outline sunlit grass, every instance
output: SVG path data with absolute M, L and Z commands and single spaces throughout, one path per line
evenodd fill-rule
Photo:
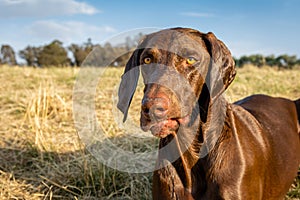
M 0 124 L 0 199 L 114 199 L 118 198 L 125 199 L 151 199 L 151 174 L 131 174 L 123 173 L 107 167 L 95 160 L 84 148 L 79 139 L 74 125 L 72 109 L 73 104 L 72 98 L 74 83 L 79 72 L 78 68 L 57 68 L 41 69 L 1 66 L 0 71 L 0 103 L 1 107 Z M 299 81 L 300 69 L 280 71 L 266 67 L 259 69 L 255 67 L 248 66 L 238 70 L 237 77 L 226 93 L 227 97 L 230 101 L 235 101 L 248 95 L 256 93 L 261 93 L 295 99 L 300 97 L 300 86 Z M 116 94 L 116 87 L 123 69 L 119 68 L 108 68 L 100 79 L 96 90 L 95 101 L 97 119 L 108 137 L 121 136 L 125 134 L 116 125 L 116 120 L 112 113 L 113 107 L 112 100 Z M 148 143 L 138 144 L 139 140 L 125 137 L 118 141 L 121 147 L 125 149 L 135 150 L 156 149 L 156 143 L 150 138 Z M 134 122 L 138 124 L 140 104 L 142 92 L 142 85 L 140 85 L 134 100 L 130 114 Z M 298 181 L 294 184 L 290 193 L 290 197 L 296 199 L 300 198 L 299 176 Z

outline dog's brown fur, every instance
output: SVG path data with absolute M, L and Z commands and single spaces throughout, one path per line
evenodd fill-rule
M 154 172 L 153 179 L 153 199 L 244 199 L 262 200 L 283 199 L 297 173 L 300 161 L 300 100 L 294 101 L 282 98 L 275 98 L 263 95 L 254 95 L 232 104 L 228 103 L 222 95 L 224 91 L 234 79 L 235 74 L 234 61 L 227 47 L 211 33 L 205 34 L 192 29 L 182 28 L 166 29 L 150 35 L 143 40 L 126 65 L 125 73 L 136 67 L 143 64 L 143 58 L 151 56 L 152 63 L 146 66 L 153 67 L 160 64 L 173 69 L 186 79 L 197 99 L 196 103 L 189 100 L 182 101 L 171 89 L 155 83 L 145 83 L 144 97 L 142 102 L 141 127 L 145 130 L 151 130 L 154 135 L 160 137 L 160 148 L 166 147 L 173 139 L 179 144 L 169 151 L 179 153 L 179 158 L 174 161 L 170 160 L 167 154 L 159 154 L 157 164 L 166 166 Z M 195 108 L 199 109 L 197 115 L 188 119 L 188 123 L 198 123 L 194 135 L 187 132 L 178 134 L 179 127 L 188 125 L 186 115 L 192 113 Z M 124 95 L 120 89 L 119 107 L 126 115 L 134 91 L 130 92 Z M 185 60 L 190 52 L 199 60 L 193 65 L 187 65 Z M 191 139 L 191 144 L 185 151 L 181 149 L 182 138 Z M 203 146 L 211 141 L 212 145 L 208 145 L 208 151 L 203 155 Z M 191 109 L 182 114 L 181 109 L 189 105 Z M 135 84 L 126 85 L 124 79 L 120 85 L 134 88 Z M 224 122 L 220 124 L 217 117 L 224 117 Z M 146 72 L 143 76 L 153 76 Z M 184 47 L 188 50 L 181 51 Z M 187 56 L 182 52 L 188 52 Z M 137 81 L 138 77 L 132 77 Z

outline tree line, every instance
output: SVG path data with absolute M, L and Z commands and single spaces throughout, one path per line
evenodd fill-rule
M 242 56 L 239 58 L 234 58 L 235 60 L 236 66 L 241 67 L 246 66 L 244 65 L 250 64 L 259 67 L 265 66 L 276 67 L 280 68 L 291 69 L 296 66 L 299 65 L 300 65 L 300 59 L 296 58 L 298 57 L 294 55 L 289 55 L 285 54 L 277 56 L 274 55 L 264 56 L 260 54 L 256 54 L 254 55 L 246 56 Z
M 85 59 L 91 52 L 93 49 L 97 49 L 93 56 L 97 58 L 97 63 L 99 61 L 104 63 L 110 62 L 111 65 L 120 66 L 124 66 L 130 56 L 130 52 L 137 44 L 143 35 L 140 33 L 132 38 L 130 37 L 125 38 L 124 44 L 113 45 L 109 43 L 105 43 L 104 45 L 97 44 L 93 44 L 91 39 L 89 39 L 84 43 L 80 45 L 78 44 L 72 44 L 65 48 L 60 40 L 55 40 L 45 45 L 37 47 L 28 45 L 28 46 L 18 52 L 19 57 L 25 60 L 27 66 L 41 67 L 58 66 L 62 67 L 67 66 L 81 66 Z M 297 65 L 300 65 L 300 60 L 294 55 L 291 56 L 286 54 L 276 56 L 274 55 L 264 56 L 260 54 L 254 54 L 256 55 L 242 56 L 239 58 L 234 58 L 237 67 L 242 67 L 249 64 L 254 65 L 258 67 L 267 66 L 290 69 Z M 13 48 L 7 44 L 1 45 L 0 60 L 0 64 L 13 65 L 18 65 L 16 58 L 16 54 Z
M 55 40 L 45 45 L 37 47 L 28 45 L 28 46 L 18 52 L 19 57 L 23 59 L 26 63 L 26 66 L 42 67 L 59 66 L 57 67 L 72 66 L 80 66 L 85 60 L 88 55 L 95 49 L 96 54 L 93 56 L 97 56 L 97 61 L 102 63 L 106 62 L 113 62 L 110 64 L 120 66 L 125 64 L 129 58 L 130 54 L 129 52 L 135 47 L 140 39 L 143 35 L 141 33 L 132 38 L 130 37 L 125 38 L 124 44 L 113 45 L 108 42 L 103 45 L 97 44 L 93 44 L 91 39 L 88 39 L 85 43 L 81 44 L 72 44 L 66 47 L 63 46 L 63 41 Z M 0 60 L 0 64 L 4 64 L 13 66 L 18 64 L 16 58 L 16 53 L 12 47 L 7 44 L 3 44 L 5 45 L 1 45 Z

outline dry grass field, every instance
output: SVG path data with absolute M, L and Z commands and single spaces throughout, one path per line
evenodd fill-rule
M 72 110 L 72 96 L 74 84 L 79 68 L 51 68 L 43 69 L 0 66 L 0 113 L 0 199 L 114 199 L 151 199 L 151 173 L 141 174 L 131 174 L 120 172 L 105 166 L 92 157 L 86 150 L 78 137 L 74 124 Z M 277 70 L 266 67 L 260 68 L 248 66 L 238 70 L 238 74 L 235 80 L 226 93 L 227 99 L 232 102 L 245 96 L 256 93 L 262 93 L 277 96 L 287 97 L 293 99 L 300 98 L 300 67 L 293 70 Z M 108 125 L 110 121 L 108 116 L 112 108 L 108 105 L 113 91 L 112 83 L 118 83 L 118 78 L 122 73 L 122 69 L 116 68 L 109 68 L 105 73 L 102 80 L 111 87 L 101 86 L 97 89 L 96 100 L 97 116 Z M 300 199 L 300 173 L 287 196 L 287 199 Z M 107 131 L 111 136 L 118 135 L 115 128 L 111 128 L 106 125 Z M 150 144 L 145 148 L 156 148 L 155 145 Z M 132 112 L 139 112 L 138 107 L 134 107 Z

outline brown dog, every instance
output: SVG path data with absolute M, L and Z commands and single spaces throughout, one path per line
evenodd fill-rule
M 205 34 L 192 29 L 182 28 L 174 28 L 160 31 L 149 35 L 142 41 L 132 55 L 125 68 L 126 80 L 124 75 L 119 90 L 119 98 L 118 107 L 124 114 L 126 119 L 129 106 L 136 86 L 141 69 L 145 85 L 141 116 L 141 128 L 145 131 L 150 130 L 154 136 L 160 137 L 159 154 L 156 170 L 153 177 L 153 199 L 248 199 L 258 200 L 283 199 L 297 173 L 300 161 L 300 99 L 296 101 L 280 98 L 275 98 L 263 95 L 253 95 L 233 104 L 227 103 L 222 94 L 235 77 L 234 61 L 227 47 L 211 33 Z

